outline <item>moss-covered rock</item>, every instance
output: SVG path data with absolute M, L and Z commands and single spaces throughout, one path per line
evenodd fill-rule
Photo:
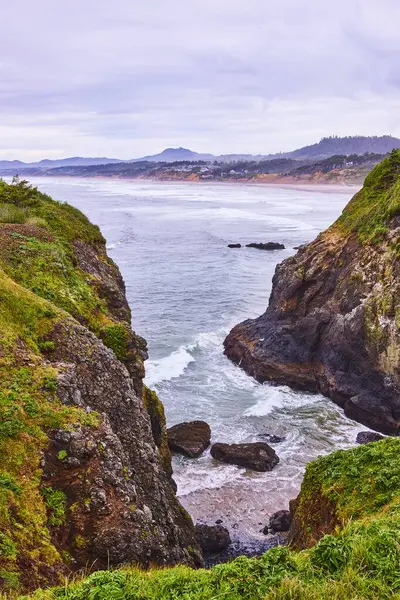
M 380 441 L 362 445 L 351 450 L 341 451 L 322 457 L 308 465 L 299 496 L 291 505 L 293 520 L 289 536 L 293 546 L 297 548 L 307 548 L 313 546 L 324 534 L 332 533 L 350 521 L 376 515 L 381 511 L 385 512 L 391 504 L 400 502 L 400 438 L 386 438 Z
M 166 426 L 166 421 L 164 407 L 154 390 L 150 390 L 147 386 L 144 386 L 144 400 L 145 406 L 150 417 L 151 428 L 154 441 L 159 451 L 161 463 L 164 469 L 168 475 L 172 476 L 171 454 L 168 443 L 168 438 Z
M 147 414 L 143 396 L 143 362 L 147 355 L 145 342 L 132 331 L 123 281 L 117 267 L 106 255 L 104 240 L 98 228 L 73 207 L 55 201 L 23 182 L 16 181 L 11 185 L 0 183 L 0 589 L 25 589 L 56 583 L 71 570 L 94 564 L 101 567 L 130 560 L 140 564 L 185 562 L 199 564 L 201 559 L 191 522 L 183 518 L 170 479 L 164 471 L 167 461 L 160 444 L 161 455 L 153 440 L 150 419 L 154 420 L 156 403 Z M 165 430 L 161 404 L 157 401 L 161 439 Z

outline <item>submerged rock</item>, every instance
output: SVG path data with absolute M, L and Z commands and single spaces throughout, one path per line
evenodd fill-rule
M 273 434 L 266 433 L 262 433 L 258 436 L 261 437 L 265 438 L 271 443 L 280 443 L 286 440 L 286 437 L 282 436 L 278 436 Z
M 197 540 L 203 552 L 212 553 L 217 553 L 227 549 L 231 543 L 230 533 L 228 529 L 221 525 L 196 524 L 195 528 Z
M 400 431 L 400 338 L 398 326 L 400 315 L 400 176 L 400 151 L 394 151 L 366 177 L 364 187 L 353 198 L 335 223 L 308 245 L 301 247 L 295 256 L 286 259 L 276 268 L 268 309 L 262 316 L 239 323 L 230 333 L 224 342 L 226 355 L 260 382 L 271 381 L 305 391 L 321 392 L 342 407 L 347 416 L 381 433 L 397 435 Z
M 186 422 L 175 425 L 167 430 L 169 447 L 171 451 L 182 454 L 191 458 L 195 458 L 201 455 L 204 450 L 210 445 L 211 435 L 211 430 L 209 425 L 203 421 L 194 421 L 190 422 Z
M 233 464 L 257 471 L 263 472 L 272 470 L 280 461 L 274 450 L 266 442 L 256 442 L 254 443 L 231 444 L 219 443 L 214 444 L 211 449 L 211 456 L 215 459 L 225 463 Z
M 283 244 L 275 242 L 268 242 L 266 243 L 254 243 L 246 244 L 246 247 L 254 248 L 262 250 L 268 250 L 266 251 L 272 250 L 285 249 L 285 247 Z
M 385 437 L 376 432 L 368 431 L 358 432 L 356 439 L 356 443 L 360 444 L 364 444 L 372 442 L 380 441 L 381 440 Z
M 231 248 L 241 248 L 241 244 L 239 243 L 236 243 L 232 244 L 228 244 L 228 246 L 226 247 Z

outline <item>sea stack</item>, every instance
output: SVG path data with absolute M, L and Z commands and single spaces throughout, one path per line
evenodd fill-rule
M 250 319 L 236 326 L 229 334 L 224 342 L 226 355 L 261 382 L 271 381 L 305 391 L 320 392 L 344 408 L 346 415 L 382 433 L 397 435 L 400 430 L 400 189 L 400 151 L 395 150 L 368 175 L 362 188 L 351 200 L 337 221 L 312 242 L 300 248 L 296 255 L 285 260 L 276 268 L 269 305 L 265 313 L 256 319 Z

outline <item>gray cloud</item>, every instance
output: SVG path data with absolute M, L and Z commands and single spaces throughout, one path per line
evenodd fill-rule
M 400 37 L 398 31 L 400 4 L 397 0 L 338 0 L 329 4 L 315 0 L 212 0 L 149 0 L 145 2 L 126 0 L 60 0 L 14 1 L 1 9 L 0 32 L 0 107 L 3 118 L 0 127 L 0 156 L 6 158 L 36 158 L 76 154 L 130 157 L 157 151 L 168 145 L 186 145 L 199 151 L 226 152 L 264 152 L 291 149 L 327 134 L 400 134 L 398 117 L 400 106 Z

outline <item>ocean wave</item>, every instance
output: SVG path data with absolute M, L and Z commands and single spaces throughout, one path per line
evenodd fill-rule
M 289 405 L 293 408 L 304 405 L 309 401 L 314 401 L 321 397 L 317 395 L 310 395 L 302 393 L 298 393 L 285 386 L 273 386 L 268 384 L 264 384 L 258 388 L 254 395 L 261 397 L 256 404 L 246 409 L 243 415 L 247 417 L 258 417 L 267 416 L 274 409 Z
M 146 363 L 146 371 L 145 384 L 151 387 L 158 383 L 179 377 L 184 373 L 189 364 L 195 361 L 194 357 L 189 352 L 187 346 L 181 346 L 180 348 L 164 358 L 157 360 L 148 360 Z
M 151 387 L 162 381 L 167 381 L 179 377 L 184 374 L 189 364 L 195 362 L 196 358 L 193 356 L 196 352 L 204 350 L 221 353 L 221 345 L 223 338 L 226 333 L 225 329 L 212 332 L 203 332 L 196 335 L 190 343 L 184 344 L 167 356 L 157 360 L 148 360 L 146 363 L 146 373 L 145 384 Z

